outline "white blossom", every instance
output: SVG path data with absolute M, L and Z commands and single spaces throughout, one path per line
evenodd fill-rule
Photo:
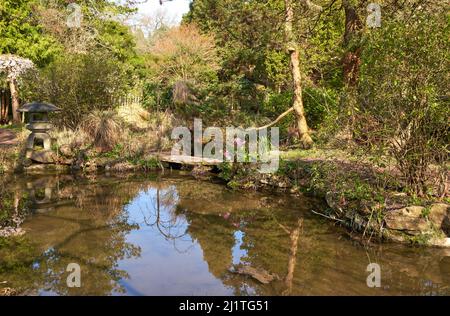
M 15 80 L 27 71 L 34 68 L 34 64 L 31 60 L 13 55 L 7 54 L 5 55 L 0 55 L 0 73 L 6 73 L 7 80 Z

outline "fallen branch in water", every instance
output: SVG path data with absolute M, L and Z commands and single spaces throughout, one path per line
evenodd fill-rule
M 313 210 L 312 211 L 313 213 L 319 215 L 328 219 L 334 220 L 335 221 L 344 222 L 344 220 L 339 219 L 331 217 L 322 213 L 317 212 Z
M 273 281 L 275 280 L 279 280 L 280 278 L 278 275 L 270 273 L 267 271 L 263 269 L 257 269 L 252 267 L 248 265 L 238 264 L 240 265 L 233 266 L 230 270 L 229 268 L 229 272 L 237 274 L 246 275 L 250 276 L 254 279 L 258 281 L 263 284 L 268 284 Z

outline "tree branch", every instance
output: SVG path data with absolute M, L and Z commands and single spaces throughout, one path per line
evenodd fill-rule
M 294 108 L 292 107 L 290 108 L 281 114 L 272 122 L 268 124 L 261 127 L 253 128 L 248 129 L 250 130 L 259 130 L 267 128 L 272 126 L 279 122 L 282 119 L 294 110 Z

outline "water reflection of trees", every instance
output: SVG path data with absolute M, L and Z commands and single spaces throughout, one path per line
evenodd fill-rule
M 115 178 L 78 179 L 68 176 L 46 179 L 29 179 L 18 191 L 12 205 L 29 205 L 33 220 L 24 223 L 24 227 L 29 233 L 22 238 L 0 245 L 0 281 L 8 279 L 16 287 L 33 285 L 37 289 L 45 289 L 60 294 L 107 294 L 124 292 L 120 281 L 129 277 L 127 273 L 119 268 L 119 260 L 140 256 L 140 248 L 128 242 L 126 238 L 130 231 L 144 225 L 156 231 L 178 251 L 189 252 L 194 240 L 201 248 L 210 273 L 238 295 L 364 294 L 393 293 L 434 295 L 449 293 L 449 257 L 432 250 L 417 250 L 405 251 L 404 247 L 377 247 L 366 250 L 347 241 L 339 240 L 335 228 L 307 215 L 313 201 L 266 195 L 231 192 L 222 186 L 183 179 L 163 179 L 159 181 L 126 181 Z M 370 292 L 365 283 L 365 267 L 370 261 L 382 264 L 384 292 Z M 234 274 L 229 269 L 238 262 L 274 274 L 279 278 L 268 284 L 260 283 L 250 276 Z M 80 263 L 82 273 L 82 288 L 69 290 L 66 285 L 66 266 L 72 262 Z M 140 207 L 141 217 L 131 219 L 126 206 L 143 192 L 147 192 Z
M 286 203 L 284 199 L 272 201 L 263 196 L 256 198 L 246 195 L 237 195 L 223 187 L 207 183 L 200 183 L 186 180 L 180 183 L 176 181 L 165 181 L 154 185 L 155 193 L 149 195 L 155 197 L 149 199 L 141 209 L 141 213 L 147 226 L 155 227 L 167 241 L 172 241 L 175 248 L 179 248 L 177 242 L 187 236 L 199 244 L 203 252 L 203 258 L 208 265 L 210 272 L 227 286 L 235 288 L 235 294 L 246 294 L 242 285 L 246 281 L 241 277 L 231 274 L 229 270 L 233 265 L 233 257 L 232 248 L 236 245 L 235 232 L 251 225 L 253 221 L 267 225 L 263 230 L 273 231 L 274 224 L 279 230 L 276 235 L 283 234 L 282 239 L 290 240 L 288 257 L 284 262 L 285 271 L 280 272 L 286 274 L 280 287 L 280 292 L 285 289 L 289 295 L 292 285 L 293 273 L 295 268 L 298 239 L 301 223 L 290 219 L 282 224 L 274 220 L 271 212 L 261 212 L 261 208 Z M 251 290 L 259 294 L 264 294 L 268 292 L 256 282 L 249 280 L 251 284 Z M 250 207 L 254 211 L 248 211 Z
M 179 198 L 177 188 L 169 182 L 158 182 L 153 184 L 152 188 L 149 190 L 153 190 L 152 194 L 147 194 L 147 200 L 139 207 L 142 218 L 145 225 L 156 229 L 165 240 L 172 243 L 174 248 L 177 252 L 184 253 L 188 251 L 192 248 L 192 243 L 187 246 L 180 246 L 178 241 L 183 241 L 190 240 L 186 227 L 186 218 L 177 212 Z
M 63 295 L 72 294 L 79 295 L 106 294 L 125 291 L 118 281 L 128 277 L 126 271 L 118 269 L 118 262 L 125 258 L 140 256 L 140 248 L 127 242 L 125 236 L 137 226 L 128 224 L 127 214 L 122 211 L 124 205 L 142 189 L 142 185 L 125 183 L 119 179 L 104 179 L 100 182 L 87 179 L 75 179 L 69 176 L 40 178 L 37 180 L 29 179 L 23 190 L 23 196 L 29 198 L 29 204 L 32 220 L 25 222 L 23 226 L 28 232 L 18 243 L 0 250 L 10 256 L 0 256 L 0 279 L 4 279 L 17 288 L 28 288 L 31 282 L 34 289 L 43 289 Z M 68 288 L 66 284 L 67 273 L 66 266 L 72 262 L 80 264 L 82 273 L 82 288 Z M 16 255 L 13 249 L 19 246 L 25 249 Z
M 215 276 L 222 280 L 224 284 L 234 289 L 235 295 L 245 295 L 290 294 L 297 260 L 297 250 L 301 225 L 301 218 L 296 225 L 284 226 L 258 227 L 262 222 L 266 222 L 270 217 L 264 218 L 249 211 L 247 214 L 231 215 L 225 219 L 212 215 L 201 215 L 192 213 L 187 216 L 190 222 L 188 232 L 202 247 L 204 259 L 208 264 L 210 272 Z M 232 273 L 230 269 L 235 263 L 233 249 L 236 244 L 235 231 L 240 231 L 244 235 L 242 244 L 240 246 L 244 254 L 238 261 L 244 264 L 277 276 L 279 278 L 270 284 L 261 284 L 250 276 L 245 276 Z M 234 223 L 239 222 L 238 228 Z
M 177 200 L 177 193 L 175 187 L 170 187 L 166 189 L 161 189 L 160 185 L 156 185 L 155 193 L 155 197 L 150 199 L 146 204 L 144 210 L 140 209 L 146 225 L 151 227 L 155 227 L 165 239 L 173 241 L 186 236 L 184 224 L 184 220 L 175 214 L 174 210 Z
M 297 264 L 297 251 L 302 222 L 301 213 L 278 212 L 293 202 L 276 196 L 269 197 L 257 194 L 234 194 L 223 188 L 207 184 L 206 189 L 198 190 L 188 183 L 177 185 L 179 195 L 178 210 L 185 215 L 188 225 L 187 232 L 201 247 L 210 272 L 227 286 L 233 288 L 235 295 L 244 295 L 291 294 L 295 268 Z M 280 279 L 268 284 L 262 284 L 250 277 L 235 274 L 229 271 L 236 262 L 233 251 L 236 246 L 236 232 L 241 232 L 244 236 L 240 248 L 244 254 L 238 261 L 243 264 L 275 274 Z
M 407 254 L 409 248 L 399 245 L 398 252 L 390 245 L 381 245 L 367 249 L 351 242 L 335 228 L 310 215 L 303 218 L 309 210 L 318 206 L 315 201 L 306 199 L 280 199 L 276 196 L 269 197 L 256 194 L 245 194 L 240 192 L 238 197 L 229 203 L 230 197 L 227 191 L 207 184 L 205 190 L 199 190 L 188 183 L 177 186 L 179 194 L 178 205 L 187 221 L 189 234 L 202 247 L 204 260 L 208 263 L 209 271 L 225 285 L 233 289 L 236 295 L 279 295 L 370 294 L 395 293 L 433 295 L 450 293 L 448 273 L 449 268 L 448 254 L 431 248 L 421 255 L 416 252 Z M 250 277 L 230 273 L 229 269 L 233 264 L 233 250 L 237 243 L 235 232 L 239 232 L 244 236 L 239 246 L 244 254 L 238 261 L 276 275 L 280 278 L 268 284 L 262 284 Z M 382 267 L 385 288 L 380 289 L 369 289 L 366 284 L 366 266 L 371 262 L 378 262 Z M 372 253 L 372 258 L 366 257 L 366 252 Z M 213 201 L 208 204 L 208 197 Z

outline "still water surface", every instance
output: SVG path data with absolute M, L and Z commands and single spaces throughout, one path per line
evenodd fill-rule
M 311 210 L 320 211 L 324 207 L 321 202 L 310 198 L 247 192 L 234 192 L 219 184 L 198 181 L 178 174 L 155 175 L 139 178 L 133 177 L 99 176 L 92 178 L 76 178 L 68 175 L 29 177 L 17 181 L 16 196 L 30 212 L 22 226 L 27 232 L 19 243 L 0 247 L 0 281 L 6 280 L 10 287 L 28 289 L 25 294 L 52 295 L 389 295 L 450 295 L 450 252 L 442 249 L 416 248 L 393 244 L 378 245 L 367 248 L 348 238 L 345 230 L 313 214 Z M 242 263 L 276 276 L 275 280 L 268 284 L 262 284 L 250 276 L 232 273 L 229 269 Z M 371 261 L 381 265 L 381 288 L 369 288 L 366 284 L 367 266 Z M 66 267 L 69 263 L 78 263 L 81 268 L 81 288 L 68 288 Z

